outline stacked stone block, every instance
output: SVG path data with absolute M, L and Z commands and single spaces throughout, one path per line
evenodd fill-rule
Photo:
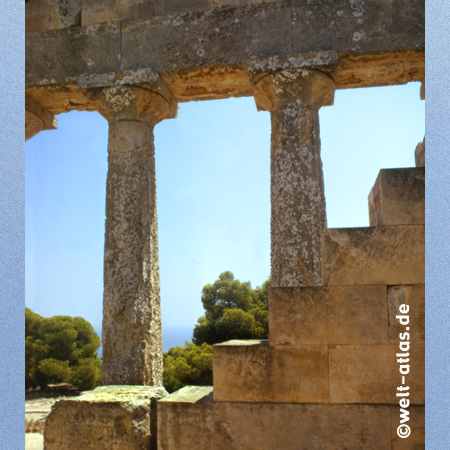
M 158 404 L 159 424 L 159 449 L 186 448 L 281 449 L 303 448 L 314 449 L 407 449 L 424 448 L 424 351 L 424 172 L 419 168 L 381 170 L 369 198 L 372 225 L 367 228 L 327 229 L 323 230 L 323 286 L 272 287 L 269 292 L 269 341 L 231 341 L 214 346 L 213 363 L 214 389 L 190 387 L 167 397 Z M 407 375 L 411 435 L 404 439 L 397 435 L 400 411 L 398 387 L 405 384 L 399 371 L 399 353 L 407 353 L 410 371 Z M 397 317 L 402 304 L 409 305 L 409 348 L 404 352 L 399 349 L 399 334 L 406 330 Z M 175 416 L 178 429 L 174 434 Z M 191 428 L 201 430 L 197 435 Z
M 331 235 L 338 240 L 325 241 L 324 254 L 328 256 L 324 260 L 325 279 L 329 285 L 321 287 L 271 288 L 269 294 L 269 342 L 243 344 L 232 341 L 214 346 L 214 400 L 219 401 L 255 401 L 319 403 L 397 404 L 396 389 L 401 382 L 397 360 L 400 327 L 396 318 L 400 304 L 409 304 L 411 310 L 409 327 L 414 338 L 411 348 L 411 372 L 408 377 L 411 391 L 411 401 L 418 405 L 424 405 L 424 242 L 422 225 L 380 227 L 382 240 L 372 236 L 378 228 L 327 230 L 324 235 Z M 351 234 L 360 231 L 364 232 L 363 239 L 351 240 Z M 378 272 L 385 275 L 384 283 Z M 385 263 L 394 259 L 395 265 Z
M 424 196 L 425 174 L 425 167 L 416 167 L 414 168 L 388 169 L 381 169 L 374 186 L 369 195 L 369 208 L 370 224 L 372 227 L 386 225 L 402 225 L 425 224 L 425 200 Z
M 212 387 L 203 387 L 189 386 L 163 399 L 158 402 L 158 450 L 182 449 L 255 450 L 301 449 L 316 450 L 350 450 L 373 449 L 385 450 L 424 449 L 424 408 L 412 406 L 410 424 L 412 432 L 408 439 L 402 439 L 396 436 L 396 429 L 398 422 L 398 407 L 386 405 L 340 405 L 301 403 L 212 402 Z
M 46 421 L 44 433 L 44 450 L 74 450 L 78 449 L 89 450 L 147 450 L 151 448 L 156 449 L 157 420 L 156 413 L 156 401 L 168 394 L 162 387 L 137 386 L 101 386 L 92 391 L 83 392 L 80 397 L 64 398 L 55 403 Z

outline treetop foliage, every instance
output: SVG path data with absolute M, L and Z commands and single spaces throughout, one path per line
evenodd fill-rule
M 101 383 L 101 361 L 96 353 L 100 345 L 100 339 L 91 324 L 82 317 L 58 316 L 44 318 L 26 307 L 25 312 L 25 382 L 26 388 L 40 386 L 44 388 L 50 383 L 68 382 L 75 385 L 81 389 L 92 389 Z
M 268 290 L 270 286 L 270 278 L 260 287 L 253 289 L 250 282 L 239 282 L 230 271 L 222 272 L 214 283 L 204 286 L 201 298 L 205 311 L 205 315 L 199 318 L 193 333 L 193 343 L 186 342 L 185 346 L 171 348 L 168 353 L 164 354 L 164 386 L 170 393 L 187 385 L 212 385 L 212 345 L 218 343 L 233 339 L 263 339 L 268 337 Z
M 231 339 L 260 339 L 268 337 L 268 289 L 270 285 L 269 279 L 260 287 L 252 289 L 250 282 L 241 282 L 235 279 L 233 274 L 228 271 L 221 274 L 214 283 L 204 286 L 201 299 L 205 310 L 205 315 L 199 318 L 194 330 L 193 342 L 198 345 L 205 342 L 211 345 Z
M 218 280 L 215 281 L 213 285 L 209 284 L 203 287 L 201 301 L 206 312 L 205 317 L 210 321 L 215 321 L 219 320 L 223 317 L 225 310 L 236 309 L 247 311 L 253 299 L 253 291 L 250 282 L 241 283 L 239 280 L 235 280 L 234 275 L 228 271 L 221 274 Z
M 168 353 L 164 354 L 164 386 L 169 393 L 173 392 L 187 385 L 212 385 L 212 346 L 205 343 L 199 346 L 186 341 L 184 347 L 174 347 L 170 349 Z

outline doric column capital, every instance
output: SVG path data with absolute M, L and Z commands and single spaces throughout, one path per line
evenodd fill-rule
M 25 98 L 25 138 L 27 140 L 43 130 L 57 129 L 57 120 L 52 113 L 41 105 L 30 95 L 26 93 Z
M 165 119 L 175 117 L 177 109 L 176 102 L 163 96 L 159 93 L 149 89 L 141 87 L 124 85 L 102 88 L 98 88 L 91 90 L 86 94 L 95 105 L 99 113 L 103 115 L 108 121 L 122 119 L 133 120 L 145 120 L 154 125 Z
M 154 125 L 165 119 L 176 117 L 177 103 L 170 91 L 161 80 L 156 72 L 148 70 L 143 70 L 116 74 L 87 75 L 78 80 L 78 85 L 85 95 L 90 99 L 97 109 L 108 121 L 124 119 L 131 120 L 145 120 Z
M 334 101 L 335 84 L 333 79 L 325 73 L 315 69 L 305 68 L 282 70 L 267 74 L 256 74 L 251 77 L 251 81 L 255 100 L 258 110 L 272 111 L 298 103 L 310 106 L 318 110 L 320 107 L 332 105 Z

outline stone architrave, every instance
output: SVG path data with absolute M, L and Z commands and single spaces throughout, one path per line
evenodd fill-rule
M 159 265 L 154 142 L 153 128 L 162 119 L 174 117 L 177 109 L 176 103 L 157 77 L 153 76 L 153 82 L 142 87 L 124 85 L 96 88 L 89 87 L 92 83 L 88 80 L 86 94 L 100 112 L 109 122 L 108 161 L 104 264 L 103 339 L 103 385 L 136 385 L 161 386 L 163 369 L 161 322 Z
M 333 104 L 335 84 L 332 78 L 323 72 L 314 69 L 301 68 L 293 70 L 285 70 L 253 77 L 252 81 L 257 109 L 270 111 L 272 128 L 271 147 L 271 270 L 272 286 L 277 287 L 323 286 L 322 259 L 322 236 L 326 223 L 324 188 L 320 149 L 319 120 L 318 111 L 320 107 Z

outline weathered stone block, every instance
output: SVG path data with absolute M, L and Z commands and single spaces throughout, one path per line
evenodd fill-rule
M 214 401 L 249 402 L 277 402 L 300 403 L 328 403 L 329 399 L 328 370 L 328 348 L 323 345 L 312 345 L 277 348 L 270 347 L 267 341 L 230 341 L 214 346 L 213 357 Z
M 409 48 L 410 39 L 417 39 L 420 47 L 425 45 L 425 38 L 424 0 L 398 0 L 394 2 L 386 2 L 382 0 L 354 0 L 346 2 L 338 2 L 334 0 L 292 0 L 292 31 L 294 51 L 299 52 L 335 49 L 339 51 L 365 52 L 377 49 L 391 50 L 394 42 L 384 39 L 388 36 L 396 36 L 395 48 Z
M 388 303 L 389 329 L 389 342 L 394 343 L 399 341 L 399 333 L 403 333 L 407 330 L 405 328 L 407 325 L 410 336 L 409 341 L 425 342 L 425 287 L 422 285 L 414 285 L 412 286 L 389 286 L 387 291 Z M 409 318 L 409 323 L 404 325 L 400 324 L 400 319 L 396 318 L 399 315 L 403 315 L 398 308 L 403 304 L 409 305 L 409 310 L 407 314 Z
M 369 206 L 370 226 L 392 225 L 415 224 L 425 224 L 425 169 L 421 167 L 419 168 L 381 169 L 369 196 Z
M 118 0 L 83 0 L 82 5 L 82 25 L 84 26 L 101 24 L 131 19 L 147 19 L 152 18 L 156 14 L 161 12 L 161 5 L 163 0 L 132 0 L 128 1 Z
M 215 10 L 204 13 L 188 13 L 170 16 L 151 23 L 130 23 L 123 27 L 123 69 L 151 67 L 158 70 L 193 67 L 202 67 L 240 63 L 246 61 L 252 56 L 264 56 L 275 52 L 288 53 L 290 49 L 290 11 L 286 9 L 278 10 L 267 5 L 251 8 Z
M 162 0 L 162 14 L 178 14 L 187 12 L 200 11 L 206 11 L 213 8 L 213 4 L 211 0 Z
M 32 0 L 25 3 L 25 32 L 52 30 L 73 27 L 81 26 L 81 0 Z
M 204 12 L 214 9 L 246 6 L 267 3 L 281 3 L 279 2 L 270 2 L 266 0 L 136 0 L 132 1 L 114 0 L 84 0 L 82 4 L 82 25 L 94 25 L 113 22 L 113 21 L 136 20 L 144 20 L 171 15 L 195 12 Z M 278 6 L 281 10 L 282 5 Z
M 324 233 L 324 277 L 326 285 L 360 285 L 383 284 L 388 285 L 411 284 L 423 284 L 425 277 L 424 265 L 425 251 L 425 234 L 423 225 L 400 225 L 398 226 L 387 226 L 360 228 L 327 229 Z
M 386 311 L 386 286 L 334 286 L 331 287 L 273 288 L 269 289 L 269 332 L 271 345 L 335 344 L 379 344 L 388 342 L 388 325 Z
M 411 434 L 406 438 L 400 438 L 397 433 L 397 429 L 400 424 L 400 406 L 393 406 L 391 409 L 391 426 L 392 446 L 392 450 L 420 450 L 425 449 L 425 407 L 421 406 L 413 406 L 408 408 L 410 420 L 405 424 L 408 424 L 411 430 Z
M 398 404 L 399 399 L 396 395 L 398 386 L 404 385 L 409 386 L 410 400 L 415 406 L 424 404 L 425 399 L 424 392 L 425 366 L 424 343 L 411 343 L 409 351 L 404 353 L 399 349 L 399 345 L 341 345 L 330 349 L 330 403 L 389 404 Z M 409 364 L 410 372 L 405 377 L 405 383 L 399 371 L 400 363 Z M 398 362 L 399 354 L 409 353 L 408 361 Z
M 276 0 L 211 0 L 214 7 L 221 8 L 240 6 L 255 5 L 267 3 L 275 3 L 278 1 Z
M 415 161 L 416 167 L 424 167 L 425 165 L 425 137 L 422 142 L 421 142 L 416 146 L 415 153 Z M 423 83 L 422 86 L 424 85 Z
M 104 25 L 36 33 L 27 33 L 25 50 L 26 68 L 25 83 L 31 82 L 43 85 L 57 82 L 65 82 L 74 80 L 77 75 L 89 73 L 102 73 L 113 72 L 120 67 L 121 50 L 120 35 L 120 25 Z M 45 46 L 51 41 L 50 47 Z
M 249 62 L 254 57 L 263 58 L 267 56 L 297 56 L 304 42 L 314 52 L 339 49 L 321 43 L 319 30 L 304 24 L 298 38 L 292 39 L 292 16 L 291 3 L 286 1 L 261 3 L 257 0 L 248 0 L 249 5 L 232 7 L 218 7 L 212 10 L 166 16 L 156 12 L 162 0 L 154 1 L 119 2 L 120 8 L 135 8 L 137 16 L 134 24 L 121 13 L 116 16 L 116 0 L 85 0 L 83 4 L 83 28 L 73 27 L 63 29 L 64 33 L 39 32 L 26 34 L 26 82 L 28 87 L 50 82 L 54 85 L 65 83 L 87 73 L 118 72 L 123 70 L 150 67 L 161 72 L 177 69 L 189 69 L 189 73 L 198 74 L 197 69 L 207 67 L 221 70 L 236 69 L 235 64 Z M 369 41 L 380 39 L 380 35 L 367 34 L 367 47 L 375 48 L 371 52 L 357 55 L 346 52 L 340 54 L 336 69 L 331 72 L 338 87 L 360 87 L 402 83 L 423 78 L 424 70 L 423 36 L 409 31 L 407 27 L 396 29 L 382 37 L 381 50 Z M 404 17 L 409 17 L 414 25 L 423 23 L 423 12 L 414 1 L 402 5 Z M 351 36 L 353 28 L 348 29 L 346 23 L 335 22 L 336 29 L 326 31 L 327 35 Z M 98 21 L 109 21 L 100 31 L 102 42 L 97 45 L 95 38 L 86 40 L 86 34 L 95 35 L 99 29 Z M 324 5 L 304 2 L 313 9 L 316 16 L 326 16 Z M 390 2 L 379 2 L 379 8 L 384 11 L 381 15 L 386 16 L 391 12 Z M 119 36 L 116 43 L 112 37 L 117 29 L 123 29 L 123 55 Z M 337 7 L 347 8 L 348 0 L 333 0 Z M 242 88 L 228 90 L 228 96 L 242 95 Z M 107 16 L 87 22 L 89 15 Z M 154 6 L 156 15 L 152 16 L 150 5 Z M 391 48 L 389 52 L 384 51 L 387 45 Z
M 155 448 L 156 440 L 156 400 L 166 396 L 167 392 L 162 388 L 138 386 L 105 386 L 97 388 L 93 391 L 83 393 L 80 397 L 61 400 L 55 404 L 45 424 L 44 439 L 46 450 L 93 450 L 104 449 L 119 450 L 131 449 L 135 450 Z
M 212 402 L 212 388 L 204 387 L 186 387 L 158 402 L 158 450 L 165 450 L 231 450 L 290 450 L 294 449 L 325 450 L 345 449 L 350 450 L 370 450 L 389 449 L 391 444 L 390 421 L 390 411 L 388 406 L 338 405 L 315 405 L 260 403 L 220 403 Z

